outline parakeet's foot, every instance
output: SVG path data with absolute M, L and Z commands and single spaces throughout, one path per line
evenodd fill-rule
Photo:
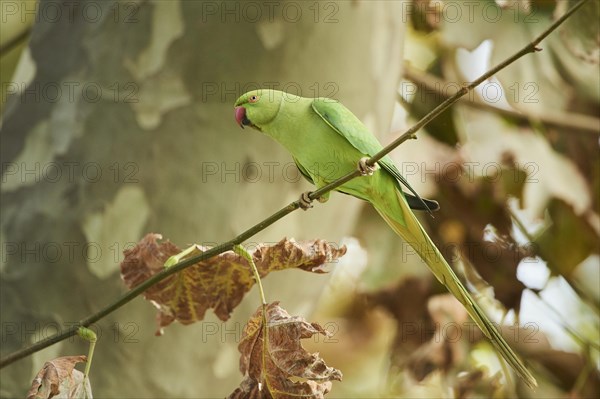
M 327 192 L 316 199 L 321 203 L 324 203 L 328 201 L 330 196 L 330 192 Z
M 300 207 L 301 209 L 306 210 L 313 207 L 312 202 L 313 200 L 308 196 L 312 193 L 309 191 L 305 191 L 307 192 L 302 193 L 299 199 Z
M 358 169 L 361 175 L 364 176 L 369 176 L 373 175 L 374 171 L 376 170 L 376 166 L 372 166 L 368 165 L 367 161 L 369 160 L 369 157 L 364 157 L 359 160 L 358 165 Z

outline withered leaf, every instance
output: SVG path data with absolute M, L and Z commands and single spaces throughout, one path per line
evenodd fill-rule
M 468 349 L 465 345 L 470 338 L 470 334 L 464 331 L 463 327 L 468 319 L 468 314 L 462 305 L 450 294 L 432 296 L 427 303 L 428 312 L 435 327 L 435 331 L 431 339 L 408 356 L 407 367 L 416 380 L 421 381 L 431 372 L 435 370 L 442 370 L 445 374 L 452 368 L 461 366 L 465 361 Z
M 244 374 L 245 378 L 237 389 L 229 397 L 230 399 L 245 398 L 322 398 L 331 390 L 331 380 L 341 381 L 343 375 L 339 370 L 327 366 L 318 354 L 310 354 L 302 347 L 300 339 L 309 338 L 316 334 L 329 335 L 319 324 L 306 322 L 303 318 L 290 315 L 275 302 L 266 306 L 266 330 L 263 321 L 262 306 L 260 306 L 245 326 L 238 348 L 241 354 L 240 363 L 240 371 Z
M 152 302 L 159 310 L 157 317 L 159 328 L 157 335 L 162 335 L 162 328 L 176 320 L 185 325 L 190 324 L 203 319 L 207 310 L 212 308 L 219 319 L 226 321 L 233 310 L 255 283 L 253 273 L 247 260 L 230 250 L 217 256 L 207 259 L 161 281 L 144 292 L 144 297 Z M 295 268 L 315 273 L 325 273 L 323 265 L 344 255 L 347 247 L 336 248 L 323 240 L 297 242 L 292 239 L 283 239 L 274 245 L 259 245 L 251 254 L 261 277 L 273 271 Z M 178 254 L 181 250 L 169 241 L 158 243 L 162 236 L 158 234 L 147 234 L 134 248 L 125 251 L 125 258 L 121 265 L 121 275 L 126 285 L 131 289 L 164 269 L 164 263 L 170 256 Z M 197 245 L 189 256 L 198 255 L 209 248 Z
M 543 349 L 539 349 L 528 353 L 528 357 L 538 362 L 554 377 L 553 380 L 556 386 L 566 391 L 571 391 L 570 397 L 579 398 L 591 398 L 600 396 L 600 373 L 594 365 L 588 364 L 594 360 L 586 359 L 583 355 L 576 353 L 571 353 L 549 348 Z M 585 377 L 579 387 L 579 392 L 573 391 L 583 373 Z
M 445 205 L 436 215 L 436 223 L 439 227 L 432 230 L 433 238 L 446 259 L 467 259 L 466 264 L 474 267 L 482 278 L 494 288 L 495 297 L 507 308 L 519 311 L 522 292 L 526 287 L 516 278 L 516 270 L 522 259 L 532 255 L 529 246 L 525 247 L 519 246 L 512 235 L 513 221 L 506 202 L 507 194 L 521 199 L 526 174 L 515 166 L 511 154 L 504 154 L 503 165 L 497 176 L 474 178 L 466 171 L 457 179 L 450 179 L 441 174 L 439 187 L 441 200 Z M 489 225 L 493 226 L 495 236 L 493 241 L 484 240 L 484 233 Z
M 465 399 L 477 397 L 502 397 L 501 373 L 490 376 L 485 368 L 467 372 L 460 375 L 457 378 L 453 388 L 456 399 Z
M 517 269 L 522 260 L 534 254 L 531 245 L 519 246 L 512 237 L 495 237 L 493 242 L 481 241 L 478 249 L 471 251 L 470 255 L 470 259 L 473 263 L 465 263 L 465 274 L 476 290 L 483 290 L 488 284 L 494 288 L 494 297 L 508 309 L 513 309 L 518 313 L 520 309 L 522 294 L 526 287 L 517 277 Z M 473 278 L 473 268 L 484 281 L 482 285 L 478 283 L 477 278 Z
M 396 320 L 398 327 L 390 353 L 392 366 L 403 368 L 408 357 L 417 349 L 429 340 L 434 335 L 435 325 L 427 310 L 428 299 L 434 294 L 432 286 L 433 277 L 419 278 L 410 276 L 400 282 L 373 293 L 365 294 L 370 305 L 384 308 Z
M 27 399 L 49 399 L 61 394 L 61 397 L 75 397 L 71 394 L 82 384 L 74 377 L 74 372 L 81 373 L 77 370 L 73 370 L 76 364 L 82 362 L 86 362 L 87 357 L 83 355 L 79 356 L 67 356 L 54 359 L 45 363 L 34 379 L 30 389 L 27 394 Z

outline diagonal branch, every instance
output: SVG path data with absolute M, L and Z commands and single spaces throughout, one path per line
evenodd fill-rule
M 153 276 L 128 292 L 116 301 L 98 312 L 79 321 L 78 325 L 60 334 L 51 336 L 32 345 L 12 353 L 0 360 L 0 368 L 1 368 L 54 344 L 75 335 L 79 327 L 87 327 L 129 302 L 144 292 L 145 290 L 171 275 L 204 260 L 230 250 L 300 207 L 300 200 L 291 203 L 229 241 L 208 250 L 197 256 L 187 259 L 172 266 Z M 450 97 L 425 116 L 398 138 L 368 160 L 368 164 L 372 166 L 406 140 L 415 138 L 417 131 L 422 128 L 478 85 L 501 70 L 525 55 L 540 50 L 537 45 L 560 25 L 588 0 L 581 0 L 521 50 L 484 74 L 473 82 L 462 87 L 457 93 Z M 356 169 L 344 176 L 309 194 L 309 198 L 314 200 L 346 183 L 350 180 L 359 176 L 360 172 Z

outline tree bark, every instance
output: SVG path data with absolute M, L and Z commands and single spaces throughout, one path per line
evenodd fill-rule
M 306 96 L 329 96 L 341 100 L 377 133 L 388 131 L 400 72 L 404 25 L 402 2 L 185 2 L 163 1 L 63 3 L 41 2 L 28 49 L 24 53 L 13 82 L 21 93 L 10 96 L 4 110 L 2 133 L 1 281 L 3 356 L 61 329 L 116 299 L 125 289 L 118 275 L 123 250 L 149 232 L 159 232 L 182 247 L 193 243 L 222 243 L 291 201 L 311 186 L 301 180 L 288 154 L 274 142 L 251 129 L 239 130 L 233 118 L 233 103 L 240 94 L 257 86 L 278 88 Z M 211 314 L 195 326 L 170 326 L 163 337 L 156 338 L 153 306 L 140 299 L 128 304 L 95 327 L 100 336 L 91 372 L 92 386 L 97 397 L 209 397 L 226 395 L 239 384 L 237 344 L 245 321 L 259 303 L 256 291 L 252 291 L 227 323 L 221 323 Z M 274 242 L 286 236 L 299 239 L 322 238 L 338 243 L 356 224 L 361 202 L 334 194 L 330 202 L 306 212 L 298 211 L 256 236 L 254 242 Z M 264 283 L 268 300 L 280 300 L 291 314 L 310 310 L 328 277 L 292 271 L 269 276 Z M 86 353 L 86 345 L 76 340 L 59 344 L 1 371 L 1 393 L 10 396 L 22 394 L 43 362 L 59 355 Z

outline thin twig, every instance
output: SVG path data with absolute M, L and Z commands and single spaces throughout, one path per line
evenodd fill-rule
M 254 262 L 252 255 L 241 245 L 234 245 L 234 252 L 246 259 L 250 265 L 256 282 L 258 287 L 261 300 L 261 308 L 263 340 L 261 362 L 262 360 L 262 369 L 266 370 L 267 355 L 269 348 L 268 334 L 267 303 L 259 272 Z M 267 385 L 269 381 L 267 378 Z M 272 390 L 268 387 L 270 392 Z
M 235 253 L 236 253 L 246 259 L 249 264 L 251 268 L 256 282 L 258 287 L 261 300 L 261 304 L 263 305 L 263 313 L 266 321 L 266 316 L 264 312 L 264 307 L 267 303 L 259 272 L 255 264 L 251 254 L 241 245 L 235 245 L 233 249 Z
M 77 333 L 81 338 L 89 342 L 89 346 L 84 375 L 85 378 L 88 378 L 92 362 L 96 343 L 97 343 L 97 335 L 91 330 L 87 328 L 83 327 L 78 327 Z
M 542 113 L 516 110 L 499 107 L 478 98 L 463 97 L 459 101 L 471 107 L 486 110 L 519 120 L 523 120 L 528 122 L 537 121 L 547 125 L 569 129 L 569 132 L 582 132 L 596 134 L 600 134 L 600 119 L 589 115 L 573 113 L 565 113 L 554 109 L 551 113 Z M 430 74 L 418 70 L 410 65 L 406 64 L 403 69 L 404 77 L 417 85 L 432 91 L 441 96 L 447 99 L 450 95 L 440 88 L 449 87 L 449 83 Z
M 300 201 L 294 201 L 259 223 L 227 242 L 212 248 L 199 255 L 192 257 L 164 270 L 148 279 L 125 294 L 115 302 L 102 309 L 98 312 L 79 321 L 78 325 L 62 333 L 49 337 L 30 346 L 17 351 L 0 360 L 0 369 L 14 362 L 49 346 L 73 336 L 79 327 L 86 327 L 106 316 L 135 298 L 147 289 L 165 278 L 197 263 L 227 251 L 259 232 L 300 207 Z M 406 140 L 415 138 L 416 132 L 431 121 L 475 87 L 526 54 L 541 50 L 536 46 L 588 0 L 581 0 L 530 43 L 518 52 L 486 73 L 470 84 L 462 87 L 458 92 L 446 100 L 425 116 L 402 135 L 368 160 L 368 164 L 372 166 Z M 309 198 L 315 199 L 339 187 L 360 174 L 356 169 L 346 175 L 309 194 Z

